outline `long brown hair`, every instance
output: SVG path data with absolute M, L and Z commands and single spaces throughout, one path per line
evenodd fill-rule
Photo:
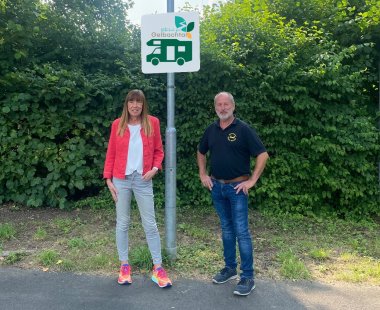
M 129 121 L 128 102 L 132 100 L 136 100 L 143 103 L 141 117 L 141 124 L 143 129 L 146 136 L 151 136 L 152 132 L 152 127 L 148 117 L 148 106 L 147 101 L 144 94 L 141 90 L 135 89 L 129 92 L 126 97 L 124 104 L 123 110 L 121 115 L 117 133 L 119 136 L 123 136 Z

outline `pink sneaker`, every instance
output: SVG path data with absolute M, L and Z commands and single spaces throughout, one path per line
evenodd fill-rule
M 118 279 L 118 283 L 122 285 L 125 284 L 130 284 L 132 283 L 131 274 L 131 268 L 129 264 L 125 264 L 121 266 Z
M 157 269 L 153 269 L 152 280 L 154 282 L 160 287 L 163 288 L 172 286 L 172 282 L 171 281 L 168 277 L 164 268 L 162 267 L 158 267 Z

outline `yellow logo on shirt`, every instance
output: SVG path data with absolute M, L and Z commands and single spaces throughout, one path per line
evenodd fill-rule
M 237 137 L 235 133 L 229 133 L 228 138 L 227 136 L 228 141 L 232 142 L 236 141 Z

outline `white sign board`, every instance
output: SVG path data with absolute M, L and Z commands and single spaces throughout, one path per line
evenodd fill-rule
M 199 28 L 199 16 L 197 12 L 177 12 L 173 13 L 146 15 L 142 16 L 141 25 L 141 51 L 142 73 L 160 73 L 191 72 L 200 70 L 200 51 Z

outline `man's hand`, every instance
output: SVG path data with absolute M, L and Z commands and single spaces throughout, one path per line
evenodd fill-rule
M 265 167 L 267 159 L 269 158 L 269 156 L 267 152 L 263 152 L 256 157 L 256 162 L 254 170 L 250 178 L 246 181 L 242 182 L 235 187 L 233 188 L 237 190 L 236 192 L 237 194 L 242 190 L 247 196 L 248 194 L 248 190 L 254 186 L 257 182 Z
M 254 186 L 256 182 L 254 180 L 248 179 L 250 180 L 244 181 L 240 183 L 236 186 L 233 188 L 236 189 L 236 194 L 237 194 L 242 190 L 244 194 L 248 195 L 248 190 Z
M 111 193 L 112 197 L 115 202 L 117 202 L 117 195 L 118 193 L 116 188 L 112 182 L 112 180 L 107 178 L 106 183 Z
M 205 174 L 206 175 L 201 175 L 200 177 L 202 185 L 207 188 L 211 191 L 213 186 L 212 180 L 211 180 L 210 176 L 209 176 Z

